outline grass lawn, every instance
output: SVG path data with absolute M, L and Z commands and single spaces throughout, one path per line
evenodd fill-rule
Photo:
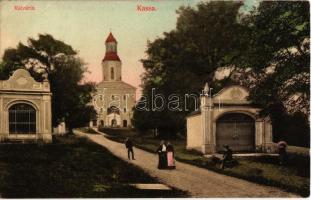
M 42 145 L 34 144 L 0 144 L 0 197 L 5 198 L 77 198 L 81 197 L 88 198 L 121 197 L 186 197 L 187 193 L 174 189 L 168 191 L 162 190 L 158 191 L 154 190 L 140 190 L 128 185 L 132 183 L 157 183 L 159 182 L 138 168 L 119 159 L 100 146 L 84 138 L 79 138 L 73 135 L 67 135 L 56 137 L 53 144 Z
M 220 173 L 244 179 L 261 184 L 279 187 L 291 192 L 294 192 L 305 197 L 309 196 L 310 178 L 310 158 L 306 156 L 294 154 L 289 154 L 287 165 L 283 166 L 278 165 L 278 158 L 273 156 L 251 157 L 242 157 L 236 158 L 240 164 L 230 169 L 221 170 L 219 166 L 220 165 L 217 159 L 204 157 L 199 152 L 193 151 L 188 151 L 185 149 L 186 143 L 184 139 L 169 140 L 174 145 L 175 151 L 175 156 L 176 160 L 195 165 L 199 167 L 206 168 L 214 171 Z M 108 134 L 108 138 L 118 142 L 122 142 L 123 143 L 126 137 L 131 137 L 136 147 L 143 149 L 150 152 L 155 153 L 161 139 L 159 139 L 150 134 L 142 135 L 137 134 L 135 131 L 123 129 L 114 129 L 104 128 L 99 130 Z

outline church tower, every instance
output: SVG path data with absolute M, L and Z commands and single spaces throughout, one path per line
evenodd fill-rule
M 106 40 L 105 44 L 106 48 L 106 52 L 104 57 L 102 61 L 103 77 L 103 81 L 120 81 L 122 80 L 121 69 L 121 61 L 117 53 L 117 42 L 111 32 L 110 33 Z
M 121 66 L 122 64 L 117 52 L 117 42 L 111 32 L 110 32 L 105 42 L 106 50 L 105 55 L 101 62 L 102 66 L 102 81 L 96 85 L 97 91 L 93 98 L 93 105 L 97 113 L 96 117 L 90 124 L 90 126 L 99 126 L 97 125 L 108 127 L 132 127 L 132 119 L 133 113 L 132 109 L 135 105 L 136 99 L 136 88 L 128 83 L 122 81 Z

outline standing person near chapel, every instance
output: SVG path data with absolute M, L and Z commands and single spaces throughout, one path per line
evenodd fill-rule
M 287 144 L 283 139 L 279 139 L 281 140 L 277 143 L 277 145 L 279 156 L 279 164 L 282 165 L 285 163 L 287 154 L 286 152 Z
M 129 161 L 130 159 L 130 155 L 132 156 L 132 160 L 135 160 L 134 155 L 133 147 L 133 143 L 131 139 L 128 137 L 127 136 L 125 143 L 125 147 L 127 148 L 128 156 Z
M 167 167 L 167 148 L 164 141 L 162 140 L 157 150 L 159 157 L 158 169 L 166 169 Z
M 176 168 L 174 158 L 174 149 L 173 145 L 169 142 L 167 144 L 167 165 L 168 169 L 174 169 Z

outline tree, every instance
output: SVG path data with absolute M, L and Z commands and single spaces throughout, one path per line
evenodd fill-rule
M 149 103 L 151 104 L 152 88 L 158 93 L 162 94 L 167 98 L 172 94 L 176 94 L 180 96 L 180 104 L 184 108 L 186 104 L 185 99 L 185 94 L 195 94 L 198 98 L 205 82 L 209 82 L 212 86 L 214 74 L 218 67 L 230 65 L 239 55 L 238 49 L 243 47 L 244 44 L 241 35 L 243 27 L 239 22 L 240 13 L 238 13 L 243 3 L 237 2 L 230 2 L 218 1 L 198 4 L 197 8 L 186 7 L 182 7 L 176 12 L 179 14 L 176 29 L 164 34 L 164 38 L 159 38 L 152 42 L 148 42 L 146 53 L 148 58 L 142 60 L 145 71 L 142 77 L 143 95 L 147 97 Z M 180 112 L 172 111 L 166 108 L 161 111 L 135 111 L 134 116 L 135 126 L 140 129 L 147 128 L 159 128 L 160 134 L 165 135 L 169 134 L 173 135 L 178 132 L 185 132 L 185 117 L 189 112 L 194 110 L 196 101 L 192 98 L 187 101 L 188 110 L 183 109 Z
M 82 83 L 83 78 L 86 71 L 85 64 L 78 56 L 76 51 L 69 45 L 59 40 L 54 39 L 51 35 L 45 35 L 40 34 L 38 39 L 29 38 L 27 46 L 21 43 L 18 44 L 17 48 L 6 49 L 3 56 L 3 66 L 0 72 L 0 76 L 2 79 L 7 78 L 17 69 L 22 67 L 27 69 L 37 81 L 42 81 L 46 75 L 50 82 L 52 95 L 52 118 L 53 126 L 57 126 L 61 121 L 65 121 L 67 126 L 71 130 L 75 127 L 81 126 L 88 122 L 91 115 L 95 111 L 89 103 L 92 100 L 91 93 L 95 91 L 95 87 L 93 83 Z
M 6 76 L 3 74 L 5 74 L 4 69 L 4 63 L 0 62 L 0 79 L 5 79 Z
M 310 113 L 310 88 L 309 84 L 310 68 L 310 55 L 309 45 L 310 41 L 309 2 L 303 1 L 262 1 L 258 6 L 248 13 L 240 12 L 242 2 L 210 2 L 198 4 L 197 8 L 183 7 L 176 11 L 179 15 L 176 28 L 170 32 L 164 33 L 164 37 L 148 43 L 146 53 L 148 58 L 142 60 L 145 71 L 142 77 L 143 95 L 151 102 L 151 94 L 152 88 L 168 97 L 172 93 L 182 95 L 192 93 L 199 94 L 205 82 L 209 82 L 215 93 L 228 84 L 239 83 L 250 89 L 249 100 L 263 108 L 261 115 L 270 117 L 272 121 L 276 138 L 283 136 L 291 138 L 295 135 L 301 140 L 296 140 L 296 144 L 309 137 L 309 124 L 308 117 Z M 185 127 L 185 116 L 194 109 L 195 102 L 191 101 L 189 111 L 173 112 L 167 109 L 160 112 L 140 111 L 136 110 L 134 114 L 134 121 L 138 128 L 161 128 L 166 135 L 168 129 L 170 133 L 183 131 Z M 231 69 L 231 74 L 222 80 L 215 80 L 215 72 L 221 68 L 227 68 Z M 284 122 L 288 124 L 289 129 L 284 127 Z M 186 104 L 181 98 L 181 104 Z
M 241 83 L 247 85 L 250 89 L 250 100 L 264 108 L 261 114 L 265 116 L 270 116 L 273 122 L 274 132 L 277 137 L 292 137 L 291 135 L 305 139 L 309 137 L 308 123 L 310 100 L 310 83 L 309 79 L 310 73 L 310 35 L 309 2 L 305 1 L 262 1 L 259 6 L 243 19 L 243 23 L 247 31 L 248 44 L 244 50 L 236 65 L 243 69 L 249 69 L 240 80 Z M 283 123 L 288 121 L 287 125 L 293 128 L 286 128 Z

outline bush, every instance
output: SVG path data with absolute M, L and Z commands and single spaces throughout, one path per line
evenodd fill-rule
M 245 173 L 247 175 L 251 177 L 258 178 L 258 177 L 262 177 L 263 171 L 262 169 L 256 168 L 249 168 L 251 169 L 247 169 Z

